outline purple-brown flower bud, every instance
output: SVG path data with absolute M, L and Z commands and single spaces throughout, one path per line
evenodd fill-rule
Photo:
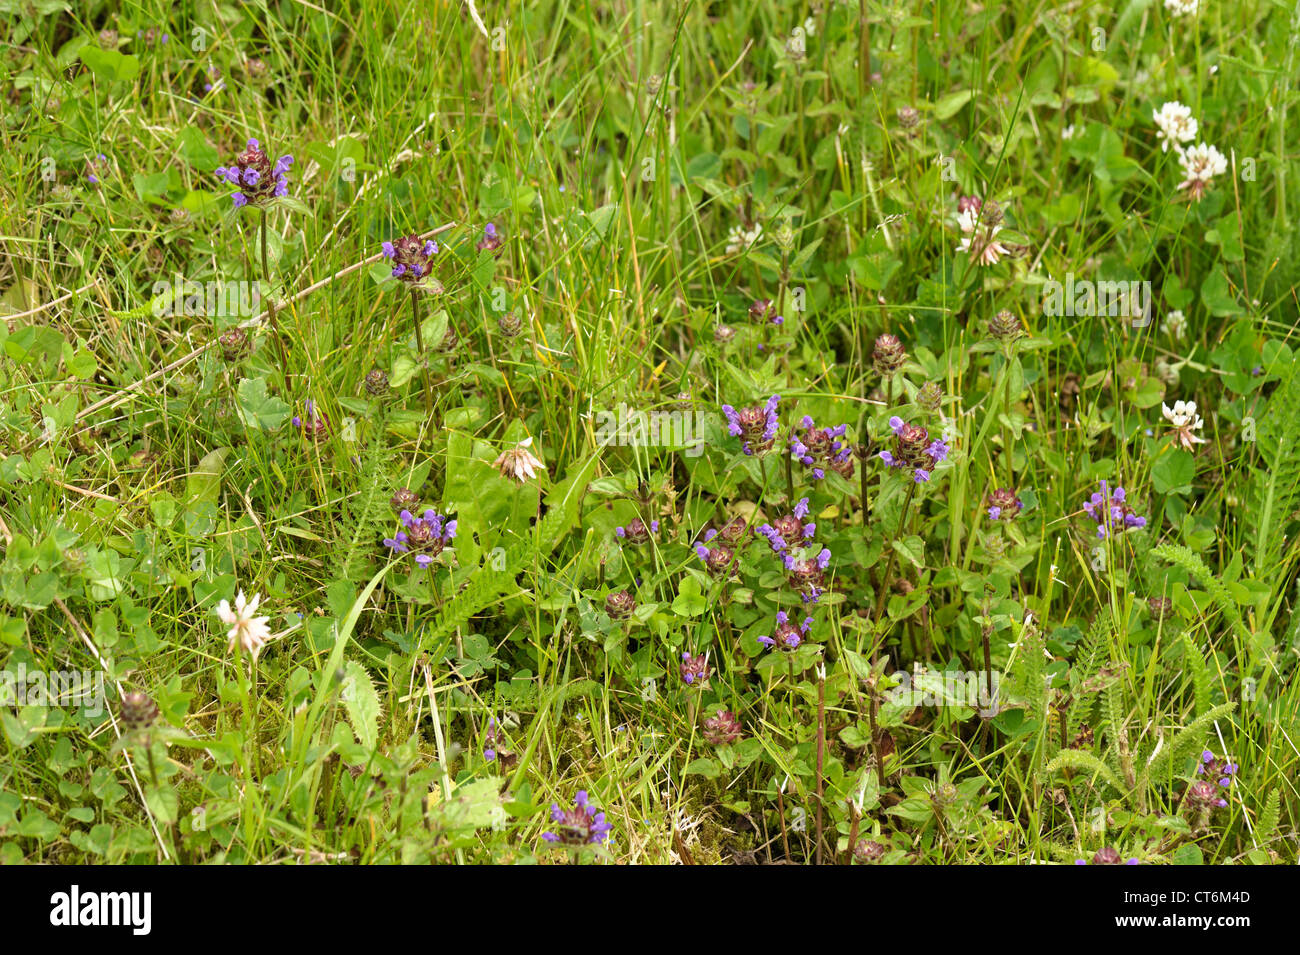
M 876 339 L 873 350 L 873 362 L 876 372 L 882 376 L 894 375 L 906 360 L 906 351 L 900 340 L 895 335 L 885 333 L 881 335 Z
M 714 716 L 705 718 L 703 722 L 703 734 L 706 741 L 711 745 L 723 745 L 735 743 L 741 736 L 743 727 L 736 715 L 730 711 L 719 708 Z
M 128 731 L 141 730 L 145 729 L 152 725 L 159 713 L 157 705 L 147 694 L 140 692 L 132 692 L 125 695 L 122 699 L 120 713 L 123 724 Z
M 624 619 L 630 616 L 636 607 L 636 602 L 632 595 L 626 590 L 619 590 L 607 595 L 605 603 L 605 611 L 613 619 Z

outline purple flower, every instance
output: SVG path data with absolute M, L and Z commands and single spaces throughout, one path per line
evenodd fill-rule
M 801 430 L 793 433 L 790 439 L 790 454 L 810 470 L 816 480 L 824 479 L 826 468 L 831 468 L 847 478 L 851 478 L 853 473 L 852 450 L 848 443 L 842 440 L 847 430 L 845 425 L 817 429 L 811 416 L 804 416 L 801 422 Z
M 625 526 L 619 526 L 615 528 L 615 533 L 618 538 L 625 540 L 629 543 L 638 546 L 644 545 L 650 541 L 652 534 L 657 534 L 659 530 L 659 521 L 653 519 L 648 526 L 639 518 L 634 518 Z
M 918 425 L 907 424 L 900 417 L 894 416 L 889 419 L 889 426 L 894 435 L 894 451 L 882 450 L 877 457 L 888 467 L 912 470 L 915 483 L 923 483 L 929 481 L 936 466 L 947 458 L 951 448 L 940 439 L 931 440 L 927 429 Z
M 801 625 L 797 626 L 790 622 L 788 614 L 784 611 L 778 611 L 776 615 L 776 626 L 774 632 L 771 636 L 760 636 L 757 641 L 770 648 L 777 648 L 791 650 L 798 648 L 808 636 L 814 621 L 812 617 L 806 617 Z
M 288 190 L 286 173 L 294 161 L 292 155 L 284 155 L 272 163 L 256 139 L 249 139 L 245 150 L 237 156 L 234 165 L 227 167 L 218 167 L 214 172 L 220 179 L 241 188 L 231 196 L 235 207 L 240 208 L 247 205 L 264 206 L 270 199 L 287 196 Z
M 1117 532 L 1121 533 L 1131 528 L 1140 528 L 1146 526 L 1147 519 L 1135 514 L 1126 502 L 1126 491 L 1121 485 L 1109 490 L 1107 482 L 1103 480 L 1100 484 L 1100 491 L 1092 494 L 1089 500 L 1083 504 L 1083 509 L 1091 519 L 1097 523 L 1097 538 L 1106 539 L 1109 533 Z
M 382 255 L 394 263 L 391 273 L 393 277 L 408 283 L 414 283 L 432 272 L 433 259 L 438 251 L 437 243 L 430 240 L 422 240 L 415 233 L 381 244 Z
M 686 684 L 703 688 L 707 686 L 707 682 L 712 670 L 708 663 L 707 653 L 693 657 L 689 652 L 683 652 L 681 657 L 680 674 L 682 679 Z
M 738 410 L 730 405 L 722 405 L 721 408 L 728 422 L 729 434 L 741 438 L 742 449 L 746 455 L 762 454 L 771 448 L 779 429 L 779 419 L 777 415 L 777 409 L 780 399 L 779 395 L 772 395 L 763 406 L 751 406 Z
M 494 252 L 501 247 L 503 240 L 495 226 L 494 223 L 488 223 L 484 228 L 483 236 L 476 244 L 476 249 L 481 252 L 485 251 L 490 252 Z
M 557 804 L 551 804 L 551 818 L 555 824 L 555 830 L 541 834 L 544 840 L 553 844 L 567 846 L 576 846 L 605 843 L 612 826 L 606 821 L 605 813 L 591 805 L 586 791 L 579 791 L 576 796 L 573 809 L 563 809 Z
M 396 553 L 415 552 L 415 562 L 422 568 L 430 567 L 435 558 L 456 538 L 457 520 L 451 520 L 429 508 L 422 517 L 414 517 L 409 510 L 402 510 L 398 517 L 404 527 L 391 538 L 384 538 L 384 544 Z

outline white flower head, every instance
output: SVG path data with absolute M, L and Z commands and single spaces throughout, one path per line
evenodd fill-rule
M 1178 188 L 1188 190 L 1190 196 L 1198 201 L 1203 197 L 1210 183 L 1215 176 L 1225 173 L 1228 167 L 1227 158 L 1213 146 L 1202 143 L 1184 150 L 1178 157 L 1183 169 L 1185 178 Z
M 1001 256 L 1008 254 L 1008 250 L 996 239 L 1001 229 L 1001 224 L 988 224 L 980 220 L 983 210 L 967 209 L 959 213 L 958 219 L 959 227 L 964 234 L 958 248 L 958 252 L 966 252 L 981 265 L 989 266 L 997 264 Z
M 1179 341 L 1185 337 L 1187 329 L 1187 320 L 1182 310 L 1172 310 L 1161 325 L 1161 331 Z
M 1199 0 L 1164 0 L 1164 7 L 1175 17 L 1189 16 L 1197 14 L 1199 5 Z
M 512 478 L 524 483 L 537 477 L 537 470 L 546 470 L 545 465 L 530 450 L 533 438 L 530 436 L 513 447 L 502 452 L 492 464 L 500 471 L 503 477 Z
M 1195 444 L 1205 443 L 1205 439 L 1196 434 L 1203 426 L 1203 421 L 1197 412 L 1196 402 L 1176 401 L 1172 408 L 1162 402 L 1162 414 L 1172 427 L 1174 435 L 1185 450 L 1192 450 Z
M 761 237 L 763 233 L 761 225 L 757 223 L 747 229 L 744 225 L 736 225 L 731 228 L 727 238 L 726 253 L 730 255 L 739 254 L 753 247 Z
M 242 590 L 238 592 L 233 608 L 228 600 L 221 600 L 215 611 L 223 623 L 228 626 L 228 652 L 232 652 L 239 646 L 256 660 L 261 648 L 272 637 L 267 624 L 269 617 L 255 615 L 262 596 L 256 594 L 251 600 L 247 600 Z
M 1153 118 L 1158 129 L 1158 137 L 1161 142 L 1162 152 L 1167 152 L 1171 145 L 1178 151 L 1181 143 L 1193 141 L 1196 137 L 1198 126 L 1197 120 L 1192 117 L 1190 107 L 1176 101 L 1164 103 L 1159 109 L 1153 112 Z

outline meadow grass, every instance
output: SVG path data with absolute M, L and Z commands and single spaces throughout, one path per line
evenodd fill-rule
M 973 3 L 341 2 L 324 4 L 7 3 L 4 9 L 0 296 L 0 661 L 0 862 L 894 863 L 1295 863 L 1300 751 L 1295 523 L 1300 505 L 1295 81 L 1300 6 L 1266 2 Z M 1162 118 L 1165 103 L 1185 104 L 1196 133 Z M 286 194 L 258 199 L 279 156 Z M 262 170 L 242 188 L 216 170 Z

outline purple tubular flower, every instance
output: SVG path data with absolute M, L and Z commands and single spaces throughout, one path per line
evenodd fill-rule
M 422 241 L 418 235 L 410 234 L 389 242 L 384 242 L 381 247 L 383 256 L 394 262 L 394 266 L 391 272 L 392 276 L 412 285 L 433 272 L 433 258 L 438 249 L 437 245 L 431 241 Z
M 402 510 L 398 516 L 403 526 L 392 538 L 384 538 L 384 544 L 396 553 L 415 552 L 415 563 L 422 568 L 428 568 L 443 550 L 449 546 L 456 536 L 457 522 L 431 509 L 427 509 L 422 516 L 416 517 L 408 510 Z
M 605 843 L 612 827 L 606 820 L 605 813 L 591 805 L 586 791 L 579 791 L 575 797 L 573 809 L 563 809 L 557 804 L 551 804 L 551 819 L 556 824 L 554 830 L 541 834 L 544 840 L 556 845 L 577 847 L 584 845 Z
M 801 625 L 797 626 L 790 622 L 788 614 L 784 611 L 778 611 L 776 615 L 776 624 L 772 636 L 761 636 L 756 639 L 767 648 L 792 650 L 797 649 L 807 638 L 814 622 L 812 617 L 806 617 Z
M 815 480 L 824 479 L 827 468 L 833 469 L 847 478 L 852 476 L 852 450 L 847 443 L 840 440 L 845 434 L 847 429 L 845 425 L 817 429 L 811 416 L 805 415 L 801 422 L 801 430 L 792 434 L 790 441 L 791 456 L 810 469 Z
M 231 197 L 237 209 L 247 205 L 262 206 L 272 198 L 285 196 L 289 193 L 286 174 L 293 161 L 293 157 L 288 155 L 282 156 L 273 164 L 261 148 L 257 139 L 249 139 L 245 150 L 238 155 L 233 166 L 219 167 L 214 171 L 219 178 L 241 189 Z
M 779 395 L 772 395 L 763 406 L 751 406 L 738 410 L 730 405 L 721 405 L 722 410 L 728 422 L 729 434 L 741 438 L 742 450 L 746 455 L 763 454 L 772 447 L 779 428 L 779 420 L 777 409 L 780 400 Z
M 1127 495 L 1125 489 L 1119 486 L 1111 490 L 1104 479 L 1100 484 L 1100 491 L 1093 493 L 1088 501 L 1083 504 L 1083 509 L 1090 518 L 1097 523 L 1097 537 L 1104 540 L 1112 533 L 1121 533 L 1131 528 L 1140 528 L 1146 526 L 1147 519 L 1135 514 L 1126 502 Z

